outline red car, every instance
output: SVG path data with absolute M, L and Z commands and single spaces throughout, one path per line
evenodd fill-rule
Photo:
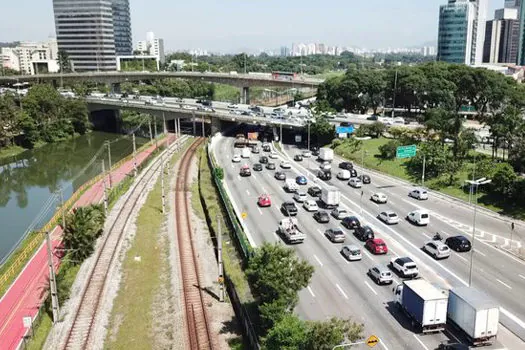
M 263 195 L 260 195 L 257 202 L 260 207 L 267 207 L 271 206 L 271 200 L 270 196 L 266 194 L 261 194 Z
M 386 244 L 382 239 L 378 238 L 373 238 L 375 239 L 370 239 L 366 241 L 365 246 L 368 250 L 374 254 L 386 254 L 388 253 L 388 249 Z

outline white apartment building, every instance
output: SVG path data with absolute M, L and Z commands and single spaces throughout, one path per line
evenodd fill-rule
M 37 43 L 35 42 L 21 42 L 19 46 L 10 48 L 2 48 L 1 53 L 2 63 L 3 67 L 12 69 L 23 73 L 32 75 L 45 72 L 58 72 L 58 67 L 57 58 L 58 54 L 57 41 L 53 39 L 46 42 Z
M 161 63 L 165 63 L 164 40 L 160 38 L 155 38 L 154 32 L 148 32 L 146 35 L 146 40 L 142 41 L 138 41 L 136 45 L 136 50 L 148 55 L 157 57 Z

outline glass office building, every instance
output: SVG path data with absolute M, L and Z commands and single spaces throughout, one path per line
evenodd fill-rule
M 472 27 L 472 22 L 468 20 L 472 12 L 472 7 L 470 3 L 466 2 L 462 3 L 451 3 L 440 6 L 438 40 L 438 49 L 437 60 L 452 63 L 460 63 L 469 64 L 471 55 Z
M 131 55 L 133 51 L 130 10 L 129 0 L 111 0 L 112 4 L 113 20 L 114 33 L 116 56 L 122 56 Z

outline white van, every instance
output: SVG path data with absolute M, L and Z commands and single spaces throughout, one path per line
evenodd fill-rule
M 429 223 L 429 214 L 427 211 L 423 210 L 417 210 L 410 212 L 407 216 L 407 220 L 408 220 L 414 224 L 421 226 L 430 224 Z
M 295 180 L 296 179 L 286 179 L 285 182 L 284 189 L 288 192 L 296 192 L 298 189 L 298 185 Z
M 415 198 L 419 200 L 428 200 L 428 191 L 422 188 L 416 188 L 409 192 L 409 196 Z
M 251 152 L 252 151 L 248 148 L 246 147 L 241 150 L 241 157 L 244 158 L 250 158 Z
M 337 178 L 341 180 L 349 180 L 351 177 L 351 175 L 349 170 L 340 170 L 337 175 Z

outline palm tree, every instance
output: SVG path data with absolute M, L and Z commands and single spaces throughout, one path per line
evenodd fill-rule
M 95 240 L 102 234 L 105 217 L 103 210 L 100 205 L 92 205 L 90 206 L 77 208 L 74 213 L 69 215 L 66 221 L 67 222 L 63 239 L 65 248 L 68 252 L 72 261 L 79 263 L 86 259 L 93 253 Z

